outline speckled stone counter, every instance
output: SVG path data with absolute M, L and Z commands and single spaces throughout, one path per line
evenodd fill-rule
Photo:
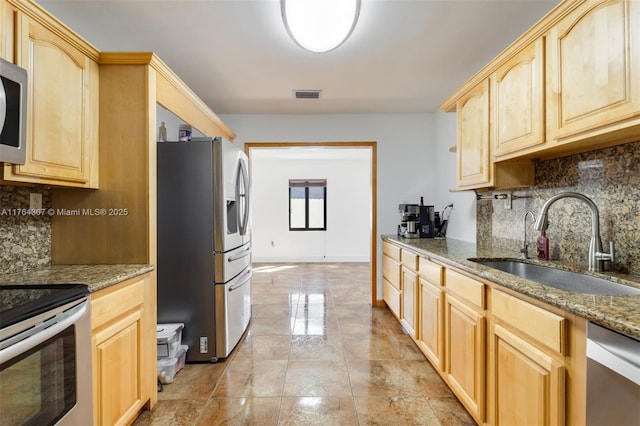
M 155 268 L 151 265 L 137 264 L 119 264 L 115 265 L 53 265 L 37 270 L 4 274 L 0 275 L 0 284 L 54 284 L 75 283 L 86 284 L 89 288 L 89 292 L 94 292 L 126 280 L 143 274 L 151 271 Z
M 416 252 L 493 282 L 574 314 L 613 330 L 640 340 L 640 296 L 617 296 L 582 294 L 554 288 L 467 260 L 471 258 L 517 259 L 519 253 L 510 252 L 477 246 L 476 244 L 452 239 L 441 240 L 431 239 L 407 239 L 393 235 L 383 235 L 382 239 L 404 246 Z M 528 263 L 540 264 L 608 279 L 640 289 L 640 277 L 630 275 L 589 273 L 576 266 L 530 259 Z

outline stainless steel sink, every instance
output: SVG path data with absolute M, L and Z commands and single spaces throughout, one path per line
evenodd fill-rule
M 562 270 L 549 267 L 512 260 L 468 259 L 477 263 L 515 275 L 519 277 L 533 281 L 556 288 L 568 291 L 587 294 L 608 295 L 640 295 L 640 289 L 604 279 L 569 271 Z

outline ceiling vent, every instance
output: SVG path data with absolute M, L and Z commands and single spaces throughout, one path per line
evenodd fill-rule
M 318 99 L 320 98 L 321 90 L 294 90 L 294 95 L 296 99 Z

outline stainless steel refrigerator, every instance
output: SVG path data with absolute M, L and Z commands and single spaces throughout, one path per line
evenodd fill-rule
M 182 342 L 189 346 L 186 362 L 214 362 L 229 355 L 247 328 L 251 315 L 251 254 L 249 188 L 247 157 L 237 146 L 220 138 L 200 138 L 185 142 L 161 142 L 157 144 L 157 190 L 158 206 L 157 235 L 158 323 L 184 323 Z

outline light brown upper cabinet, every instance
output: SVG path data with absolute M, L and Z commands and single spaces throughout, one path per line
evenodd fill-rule
M 491 137 L 494 148 L 494 155 L 496 159 L 502 159 L 514 157 L 521 151 L 528 148 L 544 146 L 545 141 L 544 132 L 544 103 L 543 78 L 544 64 L 543 39 L 539 38 L 533 43 L 527 46 L 494 72 L 491 77 Z
M 439 106 L 445 111 L 458 113 L 457 156 L 457 189 L 512 188 L 534 184 L 532 158 L 548 159 L 635 141 L 640 138 L 640 2 L 633 0 L 565 0 L 459 88 Z
M 92 48 L 86 45 L 74 34 L 30 3 L 17 5 L 26 9 L 13 13 L 17 24 L 14 31 L 16 42 L 15 63 L 28 71 L 27 153 L 26 165 L 4 165 L 4 181 L 30 182 L 58 186 L 98 188 L 98 83 L 99 71 L 97 62 L 88 56 Z
M 490 79 L 485 79 L 469 91 L 457 101 L 457 189 L 466 189 L 498 188 L 527 186 L 533 184 L 534 174 L 532 163 L 526 161 L 494 162 L 491 150 L 492 142 L 490 130 Z
M 457 105 L 457 187 L 476 187 L 490 182 L 491 177 L 490 170 L 489 127 L 489 80 L 484 80 L 458 100 Z
M 547 139 L 556 141 L 561 144 L 576 142 L 584 141 L 589 146 L 619 140 L 637 140 L 640 133 L 640 3 L 636 0 L 614 0 L 610 1 L 589 1 L 583 3 L 550 29 L 547 40 L 547 71 L 546 80 L 547 102 Z

